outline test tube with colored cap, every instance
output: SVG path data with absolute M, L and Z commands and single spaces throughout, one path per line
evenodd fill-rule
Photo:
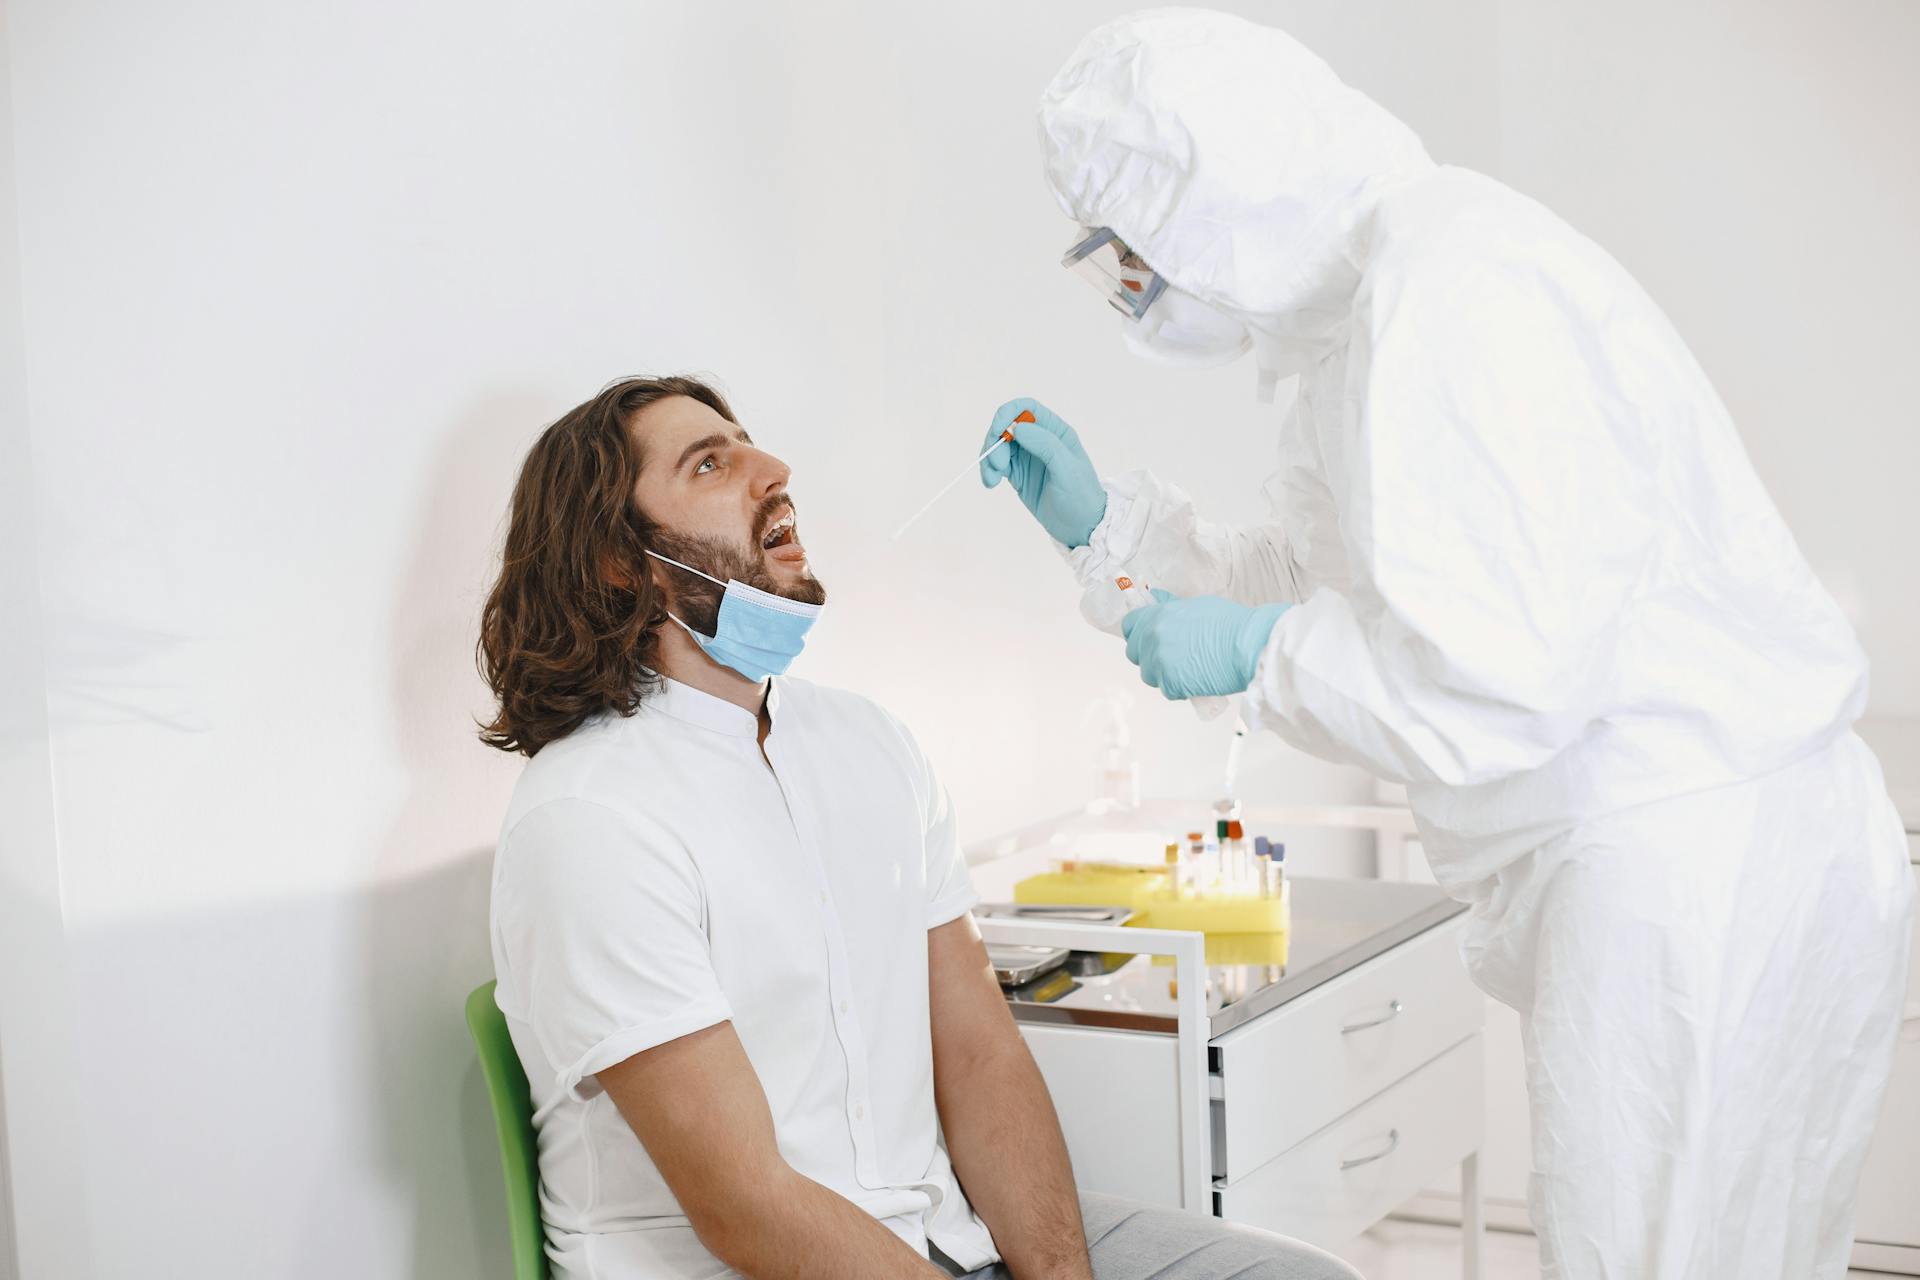
M 1115 585 L 1128 606 L 1128 612 L 1138 608 L 1153 605 L 1155 601 L 1148 584 L 1137 582 L 1127 575 L 1120 575 L 1115 578 Z

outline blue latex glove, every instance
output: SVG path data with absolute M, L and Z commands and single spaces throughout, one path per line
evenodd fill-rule
M 1106 510 L 1107 495 L 1094 468 L 1072 428 L 1034 399 L 1020 398 L 1001 405 L 980 447 L 984 451 L 1011 426 L 1015 439 L 981 461 L 980 472 L 983 485 L 989 489 L 1008 477 L 1027 508 L 1054 539 L 1070 548 L 1085 547 Z M 1035 417 L 1033 424 L 1013 422 L 1024 411 Z
M 1289 605 L 1279 603 L 1253 607 L 1216 597 L 1177 598 L 1156 588 L 1152 593 L 1158 604 L 1137 608 L 1121 619 L 1128 659 L 1140 668 L 1142 679 L 1172 700 L 1238 694 L 1248 687 L 1274 627 Z

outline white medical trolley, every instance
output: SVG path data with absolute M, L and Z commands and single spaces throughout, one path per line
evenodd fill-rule
M 1071 948 L 1078 963 L 1009 993 L 1010 1006 L 1051 1090 L 1081 1187 L 1264 1227 L 1326 1248 L 1345 1243 L 1459 1168 L 1467 1277 L 1478 1277 L 1481 1224 L 1477 1183 L 1483 1104 L 1481 1029 L 1486 1002 L 1467 978 L 1457 952 L 1464 908 L 1430 885 L 1294 877 L 1287 965 L 1207 965 L 1201 934 L 1059 920 L 984 917 L 979 926 L 990 942 Z M 1000 882 L 975 872 L 989 894 Z

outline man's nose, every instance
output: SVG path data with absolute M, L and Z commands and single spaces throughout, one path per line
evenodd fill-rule
M 751 479 L 752 488 L 751 495 L 756 501 L 763 500 L 769 495 L 785 489 L 790 478 L 790 469 L 781 459 L 762 451 L 758 451 Z

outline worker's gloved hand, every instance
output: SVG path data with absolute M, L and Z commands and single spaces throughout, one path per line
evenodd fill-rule
M 1053 538 L 1071 549 L 1085 546 L 1106 511 L 1106 493 L 1093 466 L 1072 428 L 1034 399 L 1022 398 L 1009 401 L 996 411 L 980 449 L 986 450 L 1010 427 L 1015 438 L 981 461 L 980 471 L 983 484 L 990 489 L 1007 477 L 1028 509 Z M 1032 422 L 1015 422 L 1023 414 L 1031 414 Z
M 1142 679 L 1172 700 L 1237 694 L 1249 687 L 1273 628 L 1289 605 L 1246 606 L 1218 597 L 1177 598 L 1156 588 L 1152 593 L 1158 603 L 1134 610 L 1122 619 L 1128 658 L 1140 668 Z

